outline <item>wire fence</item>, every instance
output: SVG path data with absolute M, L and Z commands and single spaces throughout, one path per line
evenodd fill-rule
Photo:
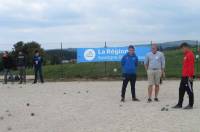
M 79 45 L 80 43 L 73 48 L 69 47 L 69 43 L 60 43 L 59 42 L 58 47 L 60 47 L 62 62 L 68 62 L 70 63 L 65 63 L 60 65 L 60 78 L 65 79 L 79 78 L 86 79 L 100 79 L 98 78 L 113 79 L 120 78 L 121 76 L 122 71 L 121 70 L 121 66 L 120 62 L 102 62 L 88 63 L 84 63 L 76 64 L 76 52 L 74 52 L 74 54 L 72 58 L 74 61 L 65 61 L 65 56 L 63 56 L 64 52 L 66 52 L 66 49 L 75 49 L 78 47 L 83 47 Z M 108 47 L 118 47 L 127 46 L 131 44 L 134 45 L 143 44 L 148 45 L 146 44 L 152 45 L 150 44 L 154 43 L 158 44 L 159 50 L 160 50 L 165 54 L 166 60 L 166 77 L 169 78 L 177 78 L 181 77 L 183 54 L 181 50 L 179 48 L 180 44 L 184 42 L 182 41 L 178 42 L 163 43 L 159 43 L 150 41 L 142 42 L 133 42 L 129 41 L 125 42 L 108 42 L 104 41 L 106 42 L 94 42 L 85 44 L 83 48 Z M 195 54 L 196 60 L 195 66 L 196 70 L 196 76 L 200 77 L 199 65 L 200 67 L 200 61 L 199 56 L 200 52 L 198 51 L 199 49 L 199 42 L 197 41 L 184 41 L 187 42 L 191 45 L 191 47 Z M 146 78 L 146 74 L 143 63 L 141 61 L 138 70 L 138 77 L 141 78 Z M 48 68 L 52 68 L 47 66 L 48 71 L 50 71 Z M 48 77 L 52 75 L 47 75 Z

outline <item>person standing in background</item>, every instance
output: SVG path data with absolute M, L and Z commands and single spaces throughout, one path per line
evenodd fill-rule
M 181 47 L 183 51 L 184 55 L 183 61 L 182 76 L 179 88 L 179 100 L 177 105 L 171 108 L 179 109 L 177 108 L 182 108 L 183 101 L 185 93 L 186 91 L 189 97 L 189 105 L 184 108 L 185 109 L 191 109 L 193 108 L 194 100 L 193 85 L 193 81 L 195 73 L 195 58 L 194 54 L 190 48 L 190 47 L 187 43 L 183 43 L 182 45 L 181 43 Z
M 148 101 L 149 103 L 153 101 L 152 100 L 151 98 L 152 98 L 153 87 L 155 84 L 155 96 L 154 101 L 158 102 L 159 101 L 158 96 L 158 95 L 160 88 L 160 84 L 161 78 L 164 74 L 165 64 L 165 58 L 163 53 L 158 51 L 157 45 L 155 44 L 153 44 L 152 47 L 152 51 L 147 54 L 145 58 L 144 65 L 145 63 L 145 70 L 146 68 L 149 83 L 148 92 L 148 97 L 149 95 Z
M 9 55 L 8 51 L 5 51 L 3 54 L 2 60 L 3 64 L 4 72 L 4 83 L 7 84 L 8 78 L 7 77 L 9 73 L 10 76 L 10 80 L 11 78 L 12 83 L 14 83 L 14 79 L 13 75 L 11 71 L 13 67 L 13 63 L 12 59 Z
M 121 63 L 123 74 L 123 82 L 121 94 L 121 102 L 125 102 L 125 95 L 127 86 L 129 81 L 130 81 L 131 86 L 132 98 L 133 101 L 138 101 L 140 100 L 136 98 L 135 88 L 136 78 L 138 63 L 138 58 L 135 53 L 135 49 L 134 46 L 130 45 L 128 48 L 128 53 L 124 56 L 123 57 L 121 61 Z
M 17 66 L 19 73 L 20 77 L 20 81 L 19 84 L 22 84 L 23 82 L 26 83 L 26 58 L 24 54 L 20 51 L 18 54 L 17 59 Z
M 37 50 L 36 49 L 35 54 L 33 58 L 33 64 L 34 66 L 35 78 L 33 83 L 35 83 L 33 84 L 37 83 L 38 77 L 38 72 L 39 74 L 39 75 L 41 83 L 44 83 L 43 75 L 42 70 L 43 59 L 40 55 L 39 51 Z

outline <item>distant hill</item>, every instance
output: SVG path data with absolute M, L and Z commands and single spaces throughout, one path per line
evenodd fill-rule
M 70 60 L 68 61 L 76 59 L 76 49 L 71 48 L 69 49 L 63 49 L 62 51 L 59 49 L 46 50 L 45 53 L 46 51 L 46 60 L 48 60 L 50 64 L 59 64 L 63 61 L 61 60 Z
M 185 42 L 192 46 L 196 46 L 197 45 L 197 41 L 189 40 L 181 40 L 179 41 L 175 41 L 169 42 L 159 43 L 161 49 L 162 48 L 164 50 L 171 49 L 175 49 L 179 47 L 180 47 L 180 45 L 184 42 Z

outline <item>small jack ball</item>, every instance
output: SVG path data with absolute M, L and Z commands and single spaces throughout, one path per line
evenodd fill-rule
M 116 72 L 117 72 L 117 68 L 114 68 L 113 71 Z

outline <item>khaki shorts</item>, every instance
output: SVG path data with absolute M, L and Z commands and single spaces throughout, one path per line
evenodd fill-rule
M 160 84 L 161 74 L 162 74 L 161 70 L 148 70 L 147 73 L 148 77 L 149 85 L 159 85 Z

